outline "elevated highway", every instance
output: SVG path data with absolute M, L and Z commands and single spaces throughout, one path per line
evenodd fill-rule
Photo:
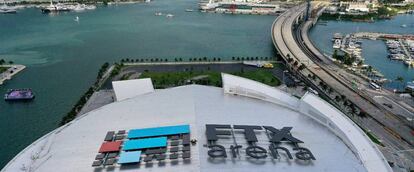
M 359 90 L 352 87 L 354 81 L 359 82 L 365 82 L 335 65 L 332 61 L 324 56 L 318 49 L 314 47 L 312 43 L 307 36 L 309 28 L 314 24 L 313 21 L 301 22 L 307 5 L 301 5 L 292 8 L 279 16 L 274 22 L 272 26 L 272 37 L 274 45 L 282 57 L 287 63 L 290 69 L 306 82 L 319 92 L 321 96 L 329 101 L 338 108 L 346 111 L 346 108 L 343 107 L 334 99 L 338 96 L 344 96 L 354 105 L 369 115 L 363 119 L 359 117 L 349 116 L 352 119 L 365 130 L 373 132 L 382 142 L 386 147 L 394 151 L 411 149 L 414 142 L 411 128 L 394 115 L 378 105 L 368 96 Z M 329 93 L 321 88 L 321 83 L 325 83 L 328 87 L 333 89 L 333 93 Z M 412 154 L 409 153 L 408 158 L 413 161 Z M 316 76 L 317 79 L 310 78 L 309 76 Z M 302 63 L 305 67 L 299 67 Z

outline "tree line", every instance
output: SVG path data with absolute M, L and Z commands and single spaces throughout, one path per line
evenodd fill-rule
M 104 63 L 101 67 L 97 75 L 97 78 L 94 84 L 86 91 L 72 108 L 71 111 L 66 114 L 62 119 L 60 123 L 60 125 L 63 125 L 71 121 L 76 118 L 77 114 L 81 111 L 83 107 L 96 90 L 100 88 L 99 84 L 104 74 L 108 69 L 109 67 L 109 63 Z
M 179 57 L 181 58 L 173 58 L 175 59 L 167 58 L 143 58 L 137 59 L 127 58 L 123 58 L 121 59 L 121 63 L 137 63 L 142 62 L 140 63 L 147 62 L 167 62 L 171 61 L 178 62 L 188 61 L 193 62 L 200 61 L 198 62 L 203 62 L 210 61 L 208 62 L 214 61 L 212 62 L 218 61 L 222 61 L 222 58 L 218 57 L 209 57 L 211 58 L 205 57 L 204 57 L 184 58 Z M 233 61 L 246 61 L 265 60 L 276 60 L 276 57 L 234 57 L 234 56 L 230 59 Z
M 5 59 L 0 59 L 0 65 L 10 64 L 10 65 L 15 63 L 12 61 L 8 61 L 7 63 Z

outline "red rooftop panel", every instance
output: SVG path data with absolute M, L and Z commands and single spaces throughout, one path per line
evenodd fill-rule
M 117 152 L 120 151 L 120 147 L 122 143 L 122 141 L 116 141 L 112 142 L 106 142 L 102 143 L 102 144 L 99 150 L 99 153 L 113 152 Z

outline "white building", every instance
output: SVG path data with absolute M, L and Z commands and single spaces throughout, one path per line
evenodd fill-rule
M 367 2 L 349 2 L 341 1 L 340 4 L 341 7 L 345 7 L 345 11 L 348 12 L 369 12 L 370 10 L 368 6 L 370 4 Z
M 154 90 L 148 87 L 148 80 L 141 82 L 123 82 L 120 90 L 115 90 L 115 94 L 122 94 L 122 99 L 88 113 L 40 138 L 23 150 L 2 169 L 3 172 L 34 171 L 48 172 L 63 171 L 73 172 L 96 171 L 208 171 L 293 171 L 319 172 L 324 171 L 347 171 L 391 172 L 391 169 L 381 153 L 360 128 L 339 111 L 315 95 L 309 93 L 300 99 L 291 96 L 275 88 L 250 80 L 230 75 L 223 74 L 223 88 L 195 85 L 190 85 L 160 90 Z M 125 97 L 125 91 L 135 92 L 136 88 L 145 89 L 131 97 Z M 140 87 L 138 83 L 147 84 Z

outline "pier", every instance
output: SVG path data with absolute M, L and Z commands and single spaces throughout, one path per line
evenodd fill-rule
M 26 68 L 26 66 L 22 65 L 0 65 L 0 67 L 8 67 L 8 69 L 2 73 L 0 75 L 0 85 L 2 85 L 4 84 L 6 80 L 8 80 L 12 79 L 12 77 Z
M 405 35 L 397 34 L 384 33 L 376 32 L 357 32 L 352 34 L 358 38 L 372 39 L 376 40 L 374 39 L 401 39 L 414 40 L 414 35 L 410 34 L 403 34 Z

